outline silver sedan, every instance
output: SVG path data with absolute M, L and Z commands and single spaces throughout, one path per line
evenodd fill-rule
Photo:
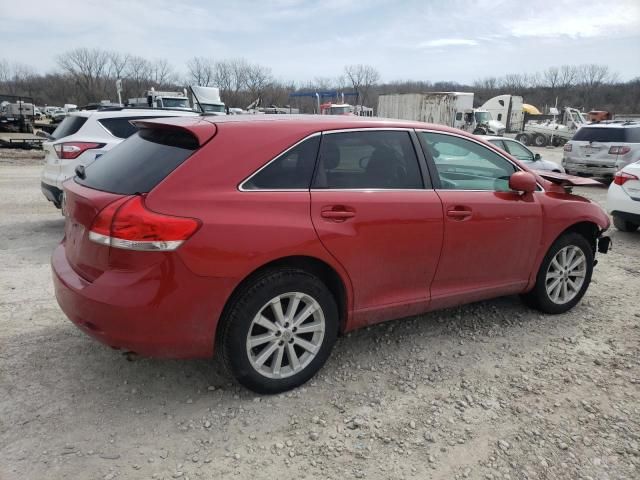
M 533 170 L 565 173 L 565 169 L 560 165 L 551 161 L 542 159 L 541 155 L 533 152 L 520 142 L 510 138 L 494 136 L 482 136 L 481 138 L 489 142 L 508 153 L 526 165 Z

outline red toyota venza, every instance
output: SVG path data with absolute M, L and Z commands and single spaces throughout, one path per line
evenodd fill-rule
M 563 313 L 578 303 L 590 284 L 596 251 L 606 252 L 609 242 L 602 234 L 610 223 L 601 207 L 535 174 L 506 153 L 462 131 L 421 123 L 336 116 L 262 116 L 200 117 L 137 121 L 139 132 L 85 168 L 64 185 L 65 237 L 52 255 L 54 289 L 62 310 L 81 330 L 112 347 L 151 356 L 180 358 L 211 357 L 218 350 L 232 375 L 246 387 L 265 394 L 283 391 L 306 382 L 322 367 L 340 333 L 387 320 L 504 295 L 520 294 L 527 304 L 547 313 Z

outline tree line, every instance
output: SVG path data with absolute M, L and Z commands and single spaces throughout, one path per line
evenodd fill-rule
M 571 106 L 586 110 L 597 109 L 623 113 L 640 113 L 640 77 L 624 82 L 605 65 L 592 64 L 555 66 L 534 74 L 508 74 L 501 77 L 488 77 L 476 80 L 469 85 L 451 81 L 438 82 L 406 80 L 382 83 L 376 67 L 368 65 L 347 65 L 337 77 L 318 77 L 302 83 L 277 79 L 270 68 L 241 58 L 221 59 L 199 56 L 192 57 L 186 63 L 186 73 L 181 73 L 167 60 L 162 58 L 150 59 L 134 55 L 101 49 L 77 48 L 56 56 L 56 69 L 43 75 L 30 65 L 12 63 L 0 58 L 0 94 L 29 96 L 39 105 L 61 105 L 68 102 L 82 105 L 103 100 L 117 101 L 115 81 L 122 78 L 122 99 L 141 96 L 152 87 L 158 90 L 180 90 L 189 85 L 215 86 L 219 88 L 222 99 L 228 106 L 245 108 L 259 99 L 261 105 L 292 106 L 310 114 L 316 110 L 317 100 L 312 97 L 288 97 L 292 93 L 312 93 L 321 91 L 358 92 L 357 101 L 349 96 L 349 102 L 377 108 L 377 95 L 391 93 L 416 93 L 432 91 L 461 91 L 474 92 L 476 107 L 495 95 L 508 93 L 522 96 L 526 102 L 546 111 L 551 106 Z

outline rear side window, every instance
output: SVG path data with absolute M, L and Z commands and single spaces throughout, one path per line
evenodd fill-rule
M 308 189 L 311 182 L 320 140 L 321 136 L 317 135 L 300 143 L 282 154 L 242 184 L 243 190 L 277 190 Z
M 133 117 L 127 117 L 105 118 L 97 121 L 110 133 L 116 137 L 124 139 L 128 138 L 136 132 L 137 128 L 129 122 L 133 121 L 131 120 L 157 118 L 162 118 L 164 117 L 135 116 Z
M 417 157 L 408 131 L 378 131 L 374 130 L 327 134 L 323 135 L 319 163 L 314 183 L 314 188 L 343 189 L 420 189 L 424 187 Z
M 640 127 L 635 127 L 633 128 L 629 128 L 625 129 L 626 137 L 627 138 L 626 142 L 629 143 L 640 143 Z
M 66 116 L 59 125 L 50 136 L 55 140 L 72 135 L 78 132 L 82 126 L 86 123 L 88 117 L 80 116 Z
M 101 156 L 85 168 L 85 179 L 76 177 L 75 181 L 80 184 L 98 190 L 125 195 L 148 192 L 188 158 L 198 147 L 198 142 L 192 135 L 187 132 L 176 130 L 148 129 L 141 129 L 137 134 L 132 136 L 115 148 Z
M 603 128 L 581 127 L 574 135 L 572 139 L 577 141 L 600 142 L 608 143 L 615 142 L 626 142 L 625 128 Z

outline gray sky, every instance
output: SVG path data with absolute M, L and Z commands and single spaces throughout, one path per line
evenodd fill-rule
M 43 72 L 56 68 L 55 56 L 63 51 L 81 46 L 109 49 L 155 58 L 167 58 L 178 72 L 186 72 L 186 59 L 198 55 L 216 59 L 239 57 L 271 67 L 275 77 L 284 80 L 306 81 L 318 77 L 334 77 L 341 74 L 345 64 L 366 63 L 377 67 L 384 81 L 408 79 L 421 80 L 450 80 L 463 83 L 487 76 L 498 76 L 508 73 L 533 73 L 554 65 L 590 63 L 606 64 L 624 80 L 640 76 L 640 0 L 405 0 L 386 1 L 372 0 L 249 0 L 245 1 L 167 0 L 142 1 L 130 0 L 45 0 L 0 0 L 0 58 L 29 64 Z

